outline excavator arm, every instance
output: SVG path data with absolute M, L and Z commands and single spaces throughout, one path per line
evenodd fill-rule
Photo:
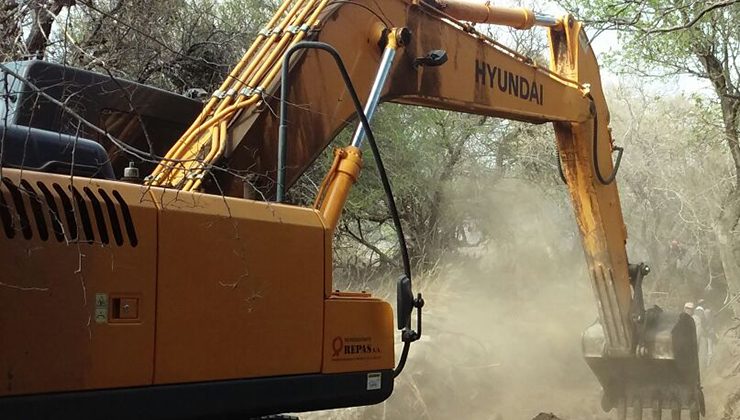
M 644 264 L 629 264 L 625 247 L 627 238 L 615 178 L 622 152 L 611 140 L 608 108 L 603 94 L 597 60 L 580 23 L 569 16 L 557 18 L 465 0 L 285 0 L 192 125 L 172 147 L 142 186 L 103 182 L 83 191 L 93 200 L 100 194 L 111 215 L 97 219 L 102 227 L 126 206 L 127 223 L 140 223 L 139 247 L 127 254 L 129 275 L 144 272 L 130 264 L 138 258 L 149 258 L 148 275 L 136 277 L 148 291 L 116 295 L 117 303 L 135 301 L 142 306 L 138 315 L 150 328 L 139 337 L 154 353 L 135 379 L 133 371 L 99 376 L 107 356 L 99 351 L 98 330 L 109 331 L 104 312 L 97 328 L 75 332 L 79 337 L 66 339 L 67 349 L 85 348 L 99 362 L 72 385 L 63 382 L 63 370 L 50 359 L 44 366 L 58 373 L 54 387 L 34 381 L 14 394 L 269 377 L 303 384 L 309 372 L 315 382 L 347 372 L 367 371 L 367 391 L 382 389 L 383 393 L 355 401 L 348 396 L 315 404 L 293 402 L 285 409 L 302 410 L 378 402 L 390 393 L 388 374 L 392 358 L 387 305 L 368 295 L 334 292 L 331 276 L 331 237 L 352 184 L 356 181 L 362 166 L 361 145 L 369 127 L 358 126 L 352 145 L 338 152 L 313 210 L 256 200 L 280 198 L 331 142 L 358 114 L 352 94 L 367 99 L 363 116 L 370 120 L 379 101 L 395 102 L 554 126 L 564 181 L 570 192 L 600 319 L 583 336 L 584 357 L 604 387 L 604 408 L 641 418 L 643 409 L 689 410 L 693 419 L 703 411 L 693 320 L 685 314 L 670 315 L 655 307 L 646 310 L 642 298 L 642 278 L 649 271 Z M 538 26 L 546 28 L 550 42 L 549 68 L 508 48 L 475 28 L 474 23 L 498 24 L 525 30 Z M 11 169 L 4 197 L 14 198 L 10 211 L 25 213 L 19 193 L 53 182 L 39 177 L 33 185 Z M 7 290 L 0 292 L 0 309 L 20 312 L 19 305 L 61 308 L 51 297 L 17 297 Z M 69 187 L 76 201 L 62 202 L 71 223 L 88 200 L 78 192 L 85 185 L 73 180 Z M 334 58 L 324 50 L 301 48 L 293 53 L 283 69 L 284 54 L 308 40 L 332 47 L 347 70 L 343 76 Z M 31 353 L 19 347 L 0 359 L 0 368 L 13 370 L 13 360 L 48 354 L 35 344 Z M 120 341 L 125 328 L 136 330 L 124 317 L 108 334 Z M 287 293 L 294 311 L 274 317 L 283 293 Z M 43 192 L 49 204 L 66 194 L 62 188 Z M 23 279 L 25 265 L 15 264 L 9 273 L 10 279 Z M 26 254 L 14 252 L 9 238 L 0 249 L 26 262 Z M 26 402 L 0 398 L 0 406 L 23 407 Z M 99 277 L 109 265 L 103 264 L 87 274 L 86 279 Z M 270 414 L 274 408 L 252 408 L 235 412 Z M 34 266 L 38 283 L 53 275 Z M 77 256 L 62 245 L 50 255 Z M 214 307 L 228 316 L 215 327 Z M 284 254 L 301 264 L 274 263 Z M 25 339 L 22 328 L 12 327 L 17 341 Z M 190 226 L 199 233 L 190 238 L 180 227 Z M 106 293 L 96 295 L 110 314 Z M 213 354 L 220 354 L 214 366 L 205 366 Z M 202 278 L 218 279 L 214 290 Z M 30 326 L 38 315 L 17 323 Z M 89 332 L 93 350 L 82 340 Z M 239 337 L 255 338 L 260 338 L 245 345 Z M 55 188 L 68 182 L 54 177 Z M 304 265 L 308 271 L 301 277 L 296 270 Z M 310 325 L 297 333 L 291 326 Z M 179 262 L 198 260 L 197 267 Z M 82 283 L 93 292 L 97 284 Z M 337 81 L 349 78 L 352 87 Z M 156 289 L 156 305 L 149 299 Z M 13 226 L 10 212 L 5 225 Z M 337 381 L 355 380 L 342 375 Z M 421 308 L 421 298 L 411 304 Z
M 295 10 L 316 18 L 306 23 L 297 19 L 264 29 L 272 38 L 264 39 L 255 57 L 274 57 L 274 63 L 259 62 L 276 74 L 283 50 L 305 38 L 329 44 L 339 52 L 361 97 L 468 113 L 554 125 L 563 178 L 569 191 L 581 236 L 600 321 L 584 334 L 584 350 L 587 360 L 605 388 L 604 408 L 625 413 L 628 405 L 641 412 L 643 407 L 686 408 L 694 415 L 703 410 L 697 365 L 690 337 L 694 335 L 688 315 L 658 315 L 660 308 L 646 310 L 642 299 L 642 278 L 649 270 L 645 264 L 629 265 L 626 249 L 627 234 L 615 179 L 623 152 L 612 140 L 607 105 L 603 92 L 598 63 L 581 23 L 569 16 L 554 18 L 535 14 L 531 10 L 502 8 L 464 0 L 417 0 L 349 3 L 309 1 L 292 5 Z M 244 100 L 255 103 L 229 116 L 220 153 L 213 154 L 210 140 L 194 142 L 194 148 L 181 147 L 189 153 L 169 157 L 213 156 L 213 160 L 154 174 L 154 185 L 184 186 L 181 181 L 204 175 L 209 164 L 227 163 L 231 169 L 247 169 L 261 177 L 257 187 L 269 197 L 275 189 L 272 180 L 278 179 L 278 191 L 292 184 L 356 114 L 346 90 L 330 57 L 318 51 L 308 50 L 293 57 L 290 72 L 291 82 L 283 97 L 293 105 L 289 119 L 289 133 L 282 152 L 285 162 L 279 161 L 278 116 L 263 110 L 279 108 L 277 79 L 259 80 L 242 74 L 216 94 L 216 103 Z M 498 24 L 524 30 L 539 26 L 547 28 L 550 44 L 550 65 L 547 69 L 476 30 L 470 22 Z M 349 171 L 338 170 L 320 208 L 330 228 L 335 227 L 350 186 L 356 181 L 361 163 L 359 149 L 353 148 L 343 154 L 356 160 Z M 384 62 L 389 34 L 399 30 L 397 53 L 391 63 Z M 191 131 L 218 118 L 208 107 Z M 223 91 L 244 91 L 254 92 L 253 97 L 219 98 Z M 231 181 L 216 176 L 237 194 L 244 189 L 232 176 Z M 381 86 L 377 86 L 376 72 L 386 72 Z M 304 28 L 296 35 L 286 28 Z M 447 59 L 444 64 L 433 62 L 444 55 Z M 652 358 L 656 360 L 650 369 L 644 363 Z M 358 125 L 353 146 L 363 129 Z M 200 185 L 186 182 L 185 189 Z
M 556 18 L 538 15 L 526 9 L 510 9 L 462 0 L 397 1 L 344 3 L 307 2 L 303 10 L 312 13 L 305 37 L 334 46 L 347 64 L 350 76 L 362 96 L 383 100 L 537 123 L 553 122 L 563 177 L 569 191 L 578 223 L 600 321 L 584 335 L 584 354 L 605 388 L 604 409 L 618 408 L 622 416 L 630 405 L 640 414 L 643 407 L 687 408 L 694 415 L 703 410 L 694 345 L 689 337 L 694 335 L 689 316 L 658 316 L 659 307 L 646 311 L 642 298 L 642 278 L 649 270 L 644 264 L 629 265 L 626 250 L 627 238 L 615 179 L 622 154 L 610 135 L 609 116 L 597 61 L 581 23 L 568 16 Z M 229 122 L 221 154 L 207 153 L 209 141 L 198 143 L 186 157 L 207 154 L 216 158 L 206 164 L 228 163 L 230 168 L 248 169 L 268 180 L 278 179 L 278 192 L 291 185 L 355 114 L 344 85 L 330 82 L 340 78 L 329 57 L 317 51 L 306 51 L 292 61 L 290 90 L 283 94 L 295 106 L 290 115 L 288 140 L 283 139 L 285 163 L 278 158 L 277 117 L 259 108 L 277 109 L 277 83 L 273 78 L 246 88 L 261 94 L 252 107 L 238 111 Z M 499 24 L 525 30 L 539 25 L 547 28 L 550 42 L 550 68 L 544 68 L 476 30 L 469 22 Z M 339 171 L 320 208 L 331 229 L 337 222 L 349 188 L 358 176 L 361 160 L 348 172 Z M 155 173 L 154 185 L 180 186 L 183 179 L 201 176 L 206 170 L 201 162 L 183 170 L 165 171 L 165 183 L 161 173 Z M 282 35 L 263 41 L 262 49 L 276 59 L 283 55 L 275 52 L 304 38 L 282 28 Z M 387 64 L 382 48 L 388 41 L 388 34 L 402 27 L 404 32 L 396 59 Z M 372 84 L 379 65 L 387 78 L 380 86 Z M 256 79 L 240 76 L 230 88 L 233 93 L 245 88 L 239 81 Z M 256 182 L 268 196 L 274 190 L 270 181 Z M 207 108 L 201 118 L 211 122 L 215 117 Z M 359 156 L 359 149 L 345 150 L 347 156 Z M 303 21 L 290 21 L 286 28 L 302 26 Z M 648 369 L 643 362 L 655 358 L 654 366 Z M 273 36 L 279 25 L 264 30 Z M 232 182 L 229 192 L 242 190 Z M 446 64 L 433 62 L 446 55 Z M 353 147 L 363 128 L 358 126 Z M 616 167 L 611 156 L 617 151 Z M 670 383 L 681 383 L 680 391 Z M 280 63 L 275 61 L 271 75 Z

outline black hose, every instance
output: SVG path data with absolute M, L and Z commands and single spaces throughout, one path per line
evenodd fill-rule
M 286 169 L 285 164 L 287 153 L 287 118 L 288 114 L 287 97 L 289 86 L 289 66 L 292 55 L 299 50 L 304 49 L 316 49 L 328 52 L 332 57 L 337 65 L 345 85 L 349 92 L 357 115 L 371 142 L 374 142 L 374 138 L 362 106 L 352 83 L 349 75 L 338 52 L 330 45 L 322 42 L 312 41 L 302 41 L 292 46 L 284 55 L 282 67 L 280 108 L 279 127 L 277 181 L 276 202 L 283 202 L 285 197 L 285 173 Z
M 404 273 L 411 281 L 411 276 L 410 259 L 401 222 L 390 183 L 377 145 L 374 137 L 368 127 L 364 127 L 367 133 L 368 142 L 375 159 L 378 171 L 385 194 L 386 194 L 388 210 L 391 215 L 397 234 L 403 265 Z
M 400 375 L 405 366 L 409 352 L 411 341 L 405 341 L 398 364 L 393 373 L 395 378 Z
M 395 227 L 402 257 L 403 269 L 406 276 L 411 279 L 410 259 L 400 218 L 390 183 L 374 135 L 352 82 L 339 54 L 331 45 L 322 42 L 308 41 L 302 41 L 291 47 L 285 54 L 282 70 L 279 137 L 278 154 L 278 185 L 276 201 L 282 202 L 284 198 L 285 168 L 285 162 L 287 151 L 287 99 L 289 67 L 290 58 L 294 52 L 300 49 L 318 49 L 328 52 L 334 59 L 352 99 L 355 110 L 365 131 L 372 152 L 376 162 L 377 168 L 386 197 L 387 205 Z M 398 365 L 394 370 L 394 378 L 398 376 L 404 368 L 410 348 L 410 342 L 405 342 Z
M 385 194 L 389 211 L 393 220 L 399 243 L 405 275 L 411 280 L 410 259 L 400 219 L 390 183 L 373 133 L 355 89 L 348 73 L 338 52 L 330 45 L 322 42 L 310 41 L 302 41 L 291 47 L 286 53 L 283 60 L 280 113 L 280 123 L 278 153 L 278 181 L 276 202 L 284 201 L 285 163 L 287 148 L 287 94 L 289 83 L 288 77 L 289 73 L 288 67 L 292 54 L 301 49 L 318 49 L 328 52 L 334 59 L 340 72 L 345 85 L 349 92 L 357 115 L 366 133 L 369 144 L 374 157 Z
M 616 146 L 612 149 L 618 152 L 617 158 L 611 173 L 607 178 L 604 178 L 600 169 L 598 157 L 598 112 L 597 112 L 594 98 L 593 98 L 590 93 L 586 96 L 592 101 L 594 115 L 593 118 L 593 153 L 592 151 L 594 170 L 597 178 L 602 185 L 610 185 L 615 179 L 619 169 L 624 149 L 621 147 Z
M 564 174 L 560 154 L 559 148 L 556 146 L 556 152 L 557 166 L 559 175 L 562 182 L 567 185 L 567 181 Z
M 278 157 L 278 180 L 276 200 L 281 203 L 284 198 L 285 166 L 287 139 L 287 101 L 288 79 L 288 67 L 292 54 L 299 49 L 318 49 L 328 52 L 334 59 L 352 99 L 356 113 L 365 131 L 377 168 L 386 197 L 387 206 L 395 227 L 402 257 L 403 269 L 407 278 L 411 280 L 410 260 L 400 218 L 390 182 L 372 130 L 348 73 L 338 52 L 330 45 L 322 42 L 308 41 L 303 41 L 296 44 L 287 51 L 284 57 L 282 71 Z M 406 363 L 410 348 L 410 341 L 405 341 L 398 364 L 394 371 L 394 378 L 400 374 Z

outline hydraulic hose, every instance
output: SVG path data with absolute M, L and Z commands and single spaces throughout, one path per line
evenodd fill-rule
M 186 191 L 195 191 L 200 189 L 204 177 L 215 163 L 231 150 L 226 142 L 226 131 L 238 115 L 262 100 L 265 89 L 269 88 L 280 71 L 280 60 L 282 52 L 305 37 L 318 21 L 319 16 L 331 0 L 303 0 L 289 1 L 285 0 L 280 6 L 268 24 L 258 35 L 256 40 L 208 102 L 199 116 L 190 127 L 170 149 L 163 159 L 147 179 L 147 184 L 157 186 L 167 186 Z M 179 162 L 174 166 L 169 162 Z
M 556 146 L 556 151 L 557 167 L 559 176 L 562 182 L 567 185 L 567 181 L 564 174 L 562 164 L 559 147 Z
M 398 364 L 394 370 L 393 375 L 394 373 L 394 378 L 398 377 L 403 370 L 405 366 L 408 357 L 411 341 L 405 341 Z
M 624 150 L 623 147 L 616 146 L 612 149 L 618 152 L 617 158 L 612 171 L 608 177 L 604 178 L 601 172 L 599 163 L 598 154 L 598 111 L 596 111 L 595 101 L 590 92 L 587 96 L 593 105 L 594 114 L 593 119 L 593 149 L 592 153 L 593 159 L 594 171 L 599 182 L 603 185 L 610 185 L 615 179 L 619 169 Z
M 276 202 L 283 202 L 285 194 L 285 163 L 287 155 L 287 124 L 288 118 L 287 95 L 289 87 L 289 66 L 292 55 L 300 49 L 317 49 L 329 53 L 334 60 L 352 100 L 357 115 L 364 130 L 373 155 L 384 191 L 389 212 L 393 221 L 401 253 L 404 274 L 411 280 L 411 270 L 409 254 L 400 218 L 391 186 L 375 137 L 353 84 L 344 64 L 337 50 L 329 44 L 315 41 L 303 41 L 293 45 L 286 53 L 283 60 L 281 84 L 280 118 L 278 152 L 278 177 L 276 197 Z M 394 378 L 400 374 L 406 363 L 410 348 L 410 341 L 405 341 L 398 364 L 394 371 Z
M 302 41 L 291 47 L 284 56 L 282 71 L 278 155 L 278 165 L 276 201 L 283 202 L 285 197 L 285 179 L 287 148 L 287 120 L 288 115 L 287 96 L 290 84 L 289 77 L 289 66 L 292 55 L 300 49 L 318 49 L 329 53 L 334 60 L 340 72 L 343 81 L 350 95 L 357 115 L 366 133 L 384 191 L 389 212 L 393 221 L 397 235 L 401 253 L 404 273 L 411 280 L 410 260 L 403 230 L 389 179 L 380 154 L 374 134 L 364 112 L 363 107 L 344 64 L 338 52 L 330 45 L 322 42 L 312 41 Z

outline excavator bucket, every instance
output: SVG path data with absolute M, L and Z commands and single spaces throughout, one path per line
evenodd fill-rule
M 652 412 L 652 419 L 661 419 L 664 410 L 670 411 L 672 420 L 680 419 L 682 412 L 687 411 L 691 420 L 698 420 L 705 412 L 703 395 L 701 390 L 697 342 L 695 325 L 691 316 L 685 313 L 666 313 L 656 306 L 646 312 L 645 330 L 640 333 L 640 339 L 632 356 L 613 356 L 608 354 L 606 338 L 601 324 L 596 322 L 584 332 L 582 342 L 585 359 L 603 387 L 602 407 L 608 412 L 616 408 L 618 419 L 626 419 L 629 408 L 634 419 L 642 419 L 643 411 Z

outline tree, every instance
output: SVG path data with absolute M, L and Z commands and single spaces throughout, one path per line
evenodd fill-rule
M 608 91 L 614 132 L 626 149 L 619 180 L 625 220 L 629 233 L 628 244 L 632 260 L 648 262 L 654 271 L 646 285 L 655 297 L 651 302 L 667 308 L 680 308 L 685 300 L 703 297 L 715 304 L 724 297 L 725 286 L 721 268 L 717 269 L 719 254 L 713 227 L 716 217 L 716 209 L 720 206 L 726 191 L 734 182 L 731 171 L 733 161 L 727 154 L 720 127 L 708 127 L 708 114 L 700 98 L 680 94 L 666 95 L 637 85 L 633 79 Z M 715 293 L 706 293 L 703 288 L 710 283 Z
M 618 54 L 623 69 L 646 76 L 689 75 L 709 82 L 713 90 L 710 104 L 717 117 L 717 123 L 722 129 L 723 140 L 732 159 L 732 175 L 735 181 L 728 186 L 715 220 L 713 228 L 719 248 L 723 269 L 728 282 L 734 292 L 740 292 L 740 239 L 738 235 L 738 225 L 740 218 L 740 0 L 722 0 L 704 1 L 682 0 L 663 1 L 653 0 L 632 1 L 620 0 L 561 0 L 560 3 L 580 16 L 588 23 L 602 29 L 614 29 L 618 31 L 624 50 Z M 735 311 L 740 314 L 740 305 L 735 304 Z
M 36 0 L 21 2 L 14 0 L 7 0 L 0 7 L 0 58 L 3 61 L 32 57 L 44 57 L 47 48 L 50 44 L 52 26 L 56 18 L 65 8 L 69 8 L 75 4 L 75 0 L 60 0 L 44 1 Z M 28 30 L 27 35 L 23 40 L 24 29 Z
M 152 0 L 112 1 L 105 5 L 89 0 L 80 0 L 72 11 L 68 20 L 59 25 L 59 37 L 65 40 L 55 49 L 53 59 L 66 64 L 112 73 L 117 76 L 183 93 L 191 87 L 212 91 L 223 81 L 229 69 L 240 57 L 270 13 L 273 4 L 268 0 L 257 0 L 252 2 L 191 0 Z
M 72 66 L 85 68 L 180 92 L 197 87 L 211 92 L 222 82 L 231 66 L 239 59 L 275 6 L 273 0 L 236 1 L 230 0 L 215 2 L 203 0 L 119 0 L 104 2 L 89 0 L 24 1 L 8 0 L 0 8 L 0 60 L 7 61 L 33 57 Z

